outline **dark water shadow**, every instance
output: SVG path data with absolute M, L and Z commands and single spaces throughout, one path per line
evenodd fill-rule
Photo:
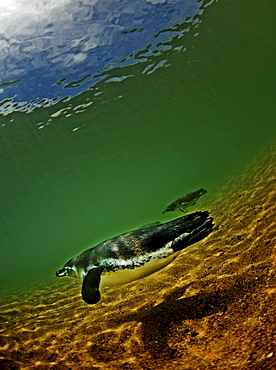
M 258 274 L 258 283 L 254 277 L 246 278 L 242 275 L 220 279 L 219 286 L 214 285 L 214 291 L 204 292 L 204 287 L 202 287 L 203 292 L 191 297 L 185 298 L 180 298 L 191 284 L 185 286 L 175 290 L 167 296 L 165 300 L 156 306 L 140 312 L 123 316 L 119 320 L 113 319 L 112 322 L 117 325 L 127 322 L 134 321 L 142 323 L 142 340 L 144 345 L 144 349 L 154 358 L 170 359 L 175 357 L 176 350 L 171 348 L 168 344 L 168 340 L 170 335 L 175 328 L 186 320 L 194 320 L 199 319 L 219 313 L 221 317 L 226 312 L 230 305 L 251 293 L 260 289 L 260 285 L 262 278 Z M 182 332 L 178 332 L 180 340 L 186 337 L 194 338 L 200 334 L 187 326 Z

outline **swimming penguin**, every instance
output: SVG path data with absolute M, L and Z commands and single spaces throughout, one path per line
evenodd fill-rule
M 174 211 L 178 209 L 184 213 L 186 213 L 188 210 L 184 207 L 188 207 L 194 205 L 195 205 L 199 197 L 200 197 L 206 193 L 208 192 L 204 189 L 199 189 L 199 190 L 189 193 L 184 196 L 179 198 L 168 206 L 162 213 L 164 214 L 165 212 Z
M 107 286 L 111 287 L 114 286 L 128 283 L 151 274 L 161 269 L 169 264 L 180 254 L 181 250 L 193 244 L 206 237 L 213 229 L 213 218 L 209 217 L 208 211 L 196 212 L 179 218 L 157 226 L 149 227 L 128 232 L 119 236 L 109 239 L 85 251 L 78 256 L 71 259 L 66 263 L 62 269 L 56 272 L 56 276 L 60 277 L 65 276 L 69 276 L 82 279 L 82 297 L 85 302 L 89 304 L 95 304 L 101 299 L 100 288 Z

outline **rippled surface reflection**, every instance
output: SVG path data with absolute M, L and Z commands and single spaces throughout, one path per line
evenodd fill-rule
M 14 110 L 29 111 L 38 106 L 47 106 L 55 103 L 63 98 L 78 94 L 106 77 L 106 72 L 117 66 L 121 67 L 139 62 L 146 62 L 145 73 L 152 73 L 155 69 L 166 65 L 166 59 L 155 62 L 150 59 L 171 48 L 170 41 L 181 36 L 199 21 L 198 15 L 203 11 L 203 1 L 189 0 L 182 1 L 168 0 L 86 0 L 82 1 L 68 0 L 50 0 L 46 2 L 27 0 L 13 0 L 11 1 L 1 1 L 0 8 L 0 113 L 7 114 Z M 113 81 L 120 81 L 130 76 L 124 75 L 114 78 Z

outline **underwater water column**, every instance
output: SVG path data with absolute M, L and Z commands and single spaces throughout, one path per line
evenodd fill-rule
M 275 89 L 274 2 L 242 1 L 145 1 L 49 0 L 45 2 L 2 0 L 0 6 L 0 233 L 1 250 L 0 267 L 1 303 L 0 363 L 3 368 L 67 368 L 192 369 L 241 367 L 271 369 L 275 367 L 274 331 L 275 325 L 275 208 Z M 188 211 L 192 212 L 209 210 L 217 227 L 209 237 L 183 251 L 173 263 L 156 273 L 132 283 L 104 290 L 101 300 L 92 308 L 81 300 L 81 281 L 55 278 L 55 272 L 71 258 L 107 239 L 147 224 L 166 221 L 183 216 L 179 210 L 162 214 L 165 208 L 176 199 L 201 188 L 208 190 Z

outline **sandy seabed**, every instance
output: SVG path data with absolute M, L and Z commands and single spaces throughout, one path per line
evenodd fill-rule
M 272 145 L 246 169 L 228 182 L 218 193 L 203 197 L 200 202 L 200 209 L 209 209 L 215 220 L 216 230 L 204 240 L 187 249 L 168 267 L 148 277 L 127 285 L 103 290 L 101 302 L 93 306 L 86 305 L 80 298 L 80 282 L 68 279 L 54 280 L 25 291 L 15 292 L 2 296 L 0 308 L 0 369 L 131 369 L 135 370 L 178 369 L 266 369 L 276 369 L 276 281 L 275 206 L 276 202 L 275 159 L 275 145 Z

